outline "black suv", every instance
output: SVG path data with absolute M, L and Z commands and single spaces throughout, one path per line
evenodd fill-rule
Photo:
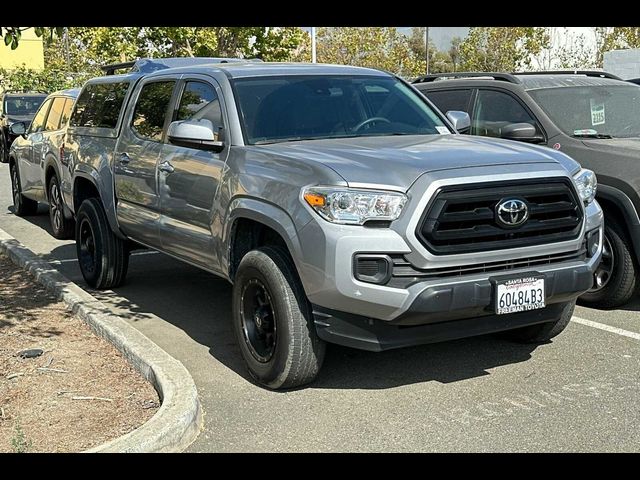
M 451 73 L 423 76 L 413 82 L 415 87 L 425 95 L 442 111 L 467 111 L 471 118 L 471 126 L 463 133 L 502 138 L 543 145 L 562 151 L 596 173 L 599 184 L 596 198 L 604 210 L 606 230 L 603 260 L 594 275 L 594 286 L 580 298 L 583 304 L 604 308 L 618 307 L 630 300 L 639 284 L 640 222 L 638 214 L 640 210 L 640 87 L 605 72 L 587 71 L 557 71 L 522 73 Z
M 27 129 L 36 112 L 47 96 L 47 93 L 25 93 L 5 92 L 0 95 L 0 162 L 6 163 L 8 160 L 8 150 L 16 136 L 9 132 L 10 125 L 17 122 L 24 122 Z

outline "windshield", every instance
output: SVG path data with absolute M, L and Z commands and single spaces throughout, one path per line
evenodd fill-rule
M 401 135 L 426 135 L 451 133 L 449 129 L 433 110 L 411 89 L 393 77 L 365 76 L 304 76 L 261 77 L 236 79 L 233 83 L 247 144 L 261 144 L 300 140 L 368 136 Z
M 5 111 L 7 115 L 24 116 L 34 115 L 46 97 L 46 95 L 38 96 L 28 95 L 30 96 L 13 96 L 5 98 Z
M 576 137 L 595 138 L 640 137 L 640 87 L 632 85 L 608 85 L 602 86 L 565 87 L 546 89 L 532 90 L 528 92 L 561 130 L 568 135 Z

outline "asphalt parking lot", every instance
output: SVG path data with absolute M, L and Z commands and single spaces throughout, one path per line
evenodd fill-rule
M 552 342 L 541 346 L 518 345 L 492 335 L 374 354 L 331 345 L 318 380 L 307 388 L 286 392 L 269 392 L 251 383 L 246 372 L 230 326 L 230 286 L 227 282 L 158 253 L 146 251 L 133 253 L 126 284 L 117 290 L 92 293 L 187 367 L 197 384 L 205 414 L 204 430 L 188 451 L 364 451 L 452 451 L 459 452 L 514 451 L 622 451 L 640 451 L 640 301 L 636 300 L 619 311 L 601 311 L 578 307 L 571 325 Z M 41 206 L 39 216 L 20 218 L 13 215 L 8 165 L 0 163 L 0 227 L 47 260 L 69 278 L 84 287 L 72 241 L 58 241 L 51 236 L 46 206 Z

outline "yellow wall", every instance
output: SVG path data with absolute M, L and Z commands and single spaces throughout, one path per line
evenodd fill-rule
M 10 46 L 5 46 L 4 41 L 0 41 L 0 67 L 10 69 L 17 67 L 24 64 L 29 68 L 42 70 L 44 67 L 44 56 L 42 39 L 36 36 L 33 29 L 31 28 L 23 32 L 18 46 L 16 50 L 11 50 Z

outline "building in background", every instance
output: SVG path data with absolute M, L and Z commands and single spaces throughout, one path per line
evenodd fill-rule
M 36 36 L 33 27 L 23 32 L 18 46 L 15 50 L 11 50 L 10 46 L 4 45 L 4 42 L 0 42 L 0 68 L 11 69 L 18 67 L 24 64 L 27 68 L 41 70 L 44 68 L 44 51 L 42 38 Z
M 603 62 L 605 71 L 618 76 L 625 80 L 630 79 L 640 78 L 640 49 L 625 49 L 623 50 L 614 50 L 606 52 L 604 54 Z

